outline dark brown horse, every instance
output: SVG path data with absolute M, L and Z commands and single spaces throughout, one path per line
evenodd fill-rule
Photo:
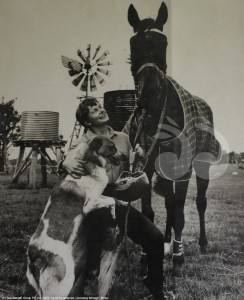
M 134 36 L 130 39 L 131 57 L 131 69 L 138 95 L 137 105 L 126 127 L 130 135 L 131 142 L 134 147 L 137 142 L 144 148 L 146 155 L 141 163 L 151 182 L 154 172 L 158 174 L 155 188 L 157 192 L 165 197 L 165 204 L 167 211 L 165 238 L 166 243 L 171 243 L 171 230 L 174 229 L 173 253 L 174 267 L 181 265 L 184 261 L 184 255 L 182 243 L 182 233 L 184 226 L 184 206 L 193 166 L 196 172 L 197 192 L 196 203 L 200 221 L 200 234 L 199 243 L 201 251 L 205 253 L 208 242 L 205 231 L 205 212 L 207 204 L 206 193 L 209 182 L 209 168 L 211 163 L 215 162 L 219 159 L 220 147 L 214 136 L 212 111 L 206 103 L 198 97 L 193 96 L 172 79 L 166 75 L 166 56 L 167 38 L 162 32 L 168 17 L 167 6 L 162 2 L 156 20 L 150 19 L 140 20 L 138 14 L 133 5 L 130 5 L 128 12 L 128 20 L 134 31 Z M 151 185 L 142 200 L 142 212 L 153 222 L 154 214 L 151 203 Z

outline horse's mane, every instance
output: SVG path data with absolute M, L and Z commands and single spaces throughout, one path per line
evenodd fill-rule
M 149 18 L 146 19 L 142 20 L 141 20 L 139 25 L 136 29 L 136 33 L 138 34 L 142 33 L 147 30 L 152 30 L 150 29 L 154 28 L 155 24 L 155 21 L 153 19 Z

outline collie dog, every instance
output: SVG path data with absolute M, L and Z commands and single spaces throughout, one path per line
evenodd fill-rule
M 107 208 L 112 219 L 115 219 L 115 202 L 113 198 L 103 196 L 102 194 L 108 182 L 108 178 L 106 174 L 105 165 L 107 161 L 113 164 L 118 165 L 122 159 L 122 154 L 118 152 L 113 142 L 109 139 L 102 136 L 97 136 L 90 140 L 77 146 L 75 149 L 84 163 L 84 167 L 87 172 L 87 176 L 83 176 L 79 179 L 75 179 L 69 175 L 59 181 L 53 189 L 38 226 L 30 241 L 27 253 L 27 276 L 30 283 L 38 293 L 41 298 L 48 297 L 58 297 L 63 298 L 69 296 L 81 296 L 82 287 L 81 286 L 84 279 L 84 270 L 86 261 L 87 243 L 87 224 L 86 220 L 90 212 L 98 210 L 102 208 Z

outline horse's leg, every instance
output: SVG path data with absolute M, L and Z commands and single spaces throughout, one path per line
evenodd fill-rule
M 175 198 L 174 215 L 174 219 L 173 226 L 175 234 L 175 239 L 173 245 L 173 258 L 174 270 L 177 276 L 177 272 L 178 267 L 182 265 L 184 262 L 184 255 L 182 241 L 182 233 L 184 226 L 184 208 L 187 192 L 189 181 L 188 179 L 187 181 L 177 182 L 175 182 Z
M 141 209 L 143 214 L 152 222 L 154 222 L 154 212 L 152 208 L 151 193 L 152 195 L 152 178 L 154 171 L 153 167 L 147 167 L 147 169 L 145 171 L 147 175 L 149 182 L 149 184 L 147 188 L 144 193 L 143 197 L 141 199 Z
M 207 202 L 206 193 L 209 183 L 209 171 L 210 165 L 209 163 L 199 162 L 195 162 L 194 167 L 196 172 L 197 194 L 196 202 L 199 215 L 200 223 L 200 232 L 199 243 L 200 249 L 202 253 L 206 253 L 206 250 L 208 242 L 207 240 L 205 228 L 205 213 L 207 206 Z
M 164 180 L 162 184 L 164 188 L 165 204 L 167 215 L 166 220 L 165 239 L 165 255 L 168 255 L 170 251 L 171 237 L 172 233 L 172 229 L 174 221 L 174 211 L 175 199 L 175 195 L 173 189 L 173 182 L 168 180 Z
M 147 167 L 144 171 L 146 172 L 149 182 L 149 184 L 147 188 L 145 190 L 141 199 L 141 210 L 143 215 L 153 223 L 154 223 L 154 212 L 152 208 L 152 203 L 151 199 L 152 195 L 152 177 L 154 172 L 153 168 Z M 142 254 L 141 258 L 141 262 L 143 265 L 147 262 L 146 253 L 145 249 L 143 249 L 141 253 Z M 149 165 L 148 163 L 147 166 Z

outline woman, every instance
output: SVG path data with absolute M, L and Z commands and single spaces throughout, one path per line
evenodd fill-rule
M 156 300 L 163 300 L 163 268 L 164 246 L 164 237 L 160 230 L 135 208 L 131 207 L 128 217 L 127 230 L 128 237 L 135 243 L 141 245 L 146 253 L 148 268 L 148 273 L 143 282 L 150 291 Z M 113 140 L 118 150 L 124 154 L 125 159 L 118 167 L 107 162 L 106 169 L 109 180 L 109 184 L 103 193 L 106 195 L 112 196 L 111 186 L 118 178 L 122 172 L 129 169 L 129 162 L 131 146 L 129 141 L 129 137 L 125 133 L 115 131 L 108 125 L 109 119 L 107 112 L 100 104 L 96 98 L 86 98 L 80 103 L 76 112 L 76 117 L 80 124 L 85 127 L 85 134 L 77 141 L 77 145 L 97 135 L 103 135 Z M 78 178 L 85 175 L 85 171 L 83 167 L 83 162 L 79 157 L 74 148 L 68 154 L 61 167 L 73 177 Z M 91 236 L 90 243 L 92 251 L 88 258 L 87 268 L 89 273 L 95 269 L 99 270 L 101 243 L 96 243 L 98 239 L 102 236 L 101 232 Z M 125 225 L 125 218 L 127 210 L 127 203 L 116 200 L 116 221 L 122 233 Z M 142 155 L 142 150 L 138 147 L 138 153 Z M 104 226 L 99 226 L 99 230 L 106 229 Z M 95 232 L 98 225 L 91 229 Z M 94 248 L 93 244 L 97 244 L 97 249 Z

